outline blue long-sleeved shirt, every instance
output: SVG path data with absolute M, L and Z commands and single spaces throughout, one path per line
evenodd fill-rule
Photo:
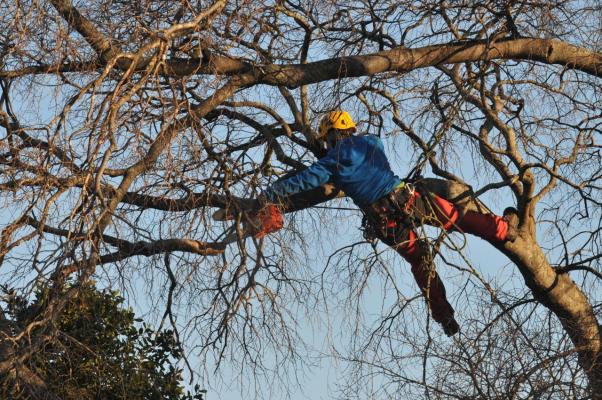
M 364 207 L 374 202 L 392 191 L 401 183 L 401 179 L 392 172 L 384 151 L 383 143 L 377 136 L 353 136 L 338 141 L 334 147 L 323 157 L 306 169 L 293 176 L 273 184 L 265 193 L 266 197 L 271 201 L 276 201 L 277 197 L 283 197 L 314 189 L 330 181 L 350 198 L 360 207 Z

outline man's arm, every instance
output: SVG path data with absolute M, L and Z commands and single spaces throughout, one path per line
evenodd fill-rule
M 319 160 L 306 169 L 286 179 L 274 183 L 271 187 L 266 190 L 265 195 L 268 200 L 273 202 L 277 201 L 278 197 L 288 197 L 300 193 L 309 191 L 317 188 L 327 183 L 333 176 L 336 171 L 337 165 L 333 150 L 323 158 Z

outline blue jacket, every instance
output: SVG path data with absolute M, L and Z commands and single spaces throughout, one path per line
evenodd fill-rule
M 387 160 L 382 142 L 377 136 L 354 136 L 340 140 L 336 144 L 326 155 L 306 169 L 293 176 L 273 184 L 265 193 L 266 197 L 271 201 L 277 201 L 277 197 L 283 197 L 314 189 L 330 181 L 352 199 L 357 206 L 362 207 L 367 206 L 394 190 L 401 183 L 401 179 L 393 173 Z

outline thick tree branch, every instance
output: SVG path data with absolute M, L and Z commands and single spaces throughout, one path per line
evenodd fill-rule
M 179 199 L 175 199 L 159 196 L 152 196 L 136 193 L 138 192 L 127 192 L 122 200 L 125 203 L 136 205 L 142 208 L 149 208 L 166 211 L 176 212 L 189 211 L 203 207 L 210 207 L 227 208 L 231 205 L 243 209 L 251 209 L 257 207 L 257 201 L 252 199 L 246 199 L 209 193 L 191 193 L 184 197 Z
M 133 256 L 143 255 L 147 257 L 158 254 L 177 251 L 209 256 L 217 255 L 221 254 L 225 250 L 226 244 L 218 242 L 212 243 L 180 238 L 162 239 L 151 241 L 144 241 L 132 242 L 107 235 L 103 235 L 101 240 L 119 249 L 118 251 L 108 254 L 103 255 L 93 260 L 88 260 L 85 264 L 90 263 L 96 265 L 120 261 Z M 83 240 L 85 235 L 66 230 L 48 226 L 30 217 L 26 217 L 25 222 L 29 225 L 44 232 L 74 240 Z M 81 268 L 81 263 L 76 263 L 61 269 L 61 274 L 66 276 Z
M 417 69 L 442 65 L 470 62 L 498 60 L 514 60 L 535 61 L 551 65 L 558 65 L 583 72 L 598 77 L 602 77 L 602 54 L 555 39 L 523 38 L 510 38 L 491 43 L 487 40 L 452 42 L 418 48 L 401 47 L 371 54 L 333 58 L 310 63 L 283 65 L 258 65 L 239 58 L 213 54 L 205 51 L 202 58 L 172 58 L 166 60 L 161 73 L 167 76 L 180 77 L 198 74 L 235 76 L 239 74 L 252 72 L 257 78 L 257 83 L 294 88 L 305 85 L 336 79 L 375 75 L 386 72 L 398 72 L 403 73 Z M 50 73 L 58 70 L 66 72 L 73 68 L 74 73 L 93 64 L 91 60 L 90 63 L 27 67 L 27 69 L 0 72 L 0 76 L 22 76 L 25 72 L 36 73 Z M 150 60 L 142 58 L 137 61 L 134 70 L 145 69 Z M 116 67 L 126 69 L 131 67 L 130 60 L 126 63 L 119 63 Z M 107 48 L 103 44 L 98 50 Z
M 449 43 L 413 49 L 401 47 L 368 55 L 335 58 L 311 63 L 284 66 L 268 65 L 258 68 L 258 82 L 271 85 L 281 85 L 293 87 L 335 79 L 374 75 L 379 73 L 395 71 L 402 73 L 425 67 L 479 61 L 486 61 L 504 59 L 537 61 L 547 64 L 554 64 L 578 70 L 597 77 L 602 77 L 602 54 L 598 53 L 554 39 L 521 38 L 501 40 L 492 44 L 485 40 Z
M 86 18 L 72 5 L 71 0 L 50 0 L 51 3 L 59 13 L 67 22 L 71 26 L 81 34 L 100 57 L 103 62 L 106 62 L 110 59 L 115 56 L 119 49 L 115 48 L 111 41 L 101 32 L 97 28 L 95 25 Z

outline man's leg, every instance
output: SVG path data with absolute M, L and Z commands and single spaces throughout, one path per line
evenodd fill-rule
M 456 229 L 479 237 L 491 242 L 498 242 L 511 239 L 510 234 L 514 227 L 510 226 L 506 219 L 491 213 L 482 213 L 471 211 L 467 211 L 460 219 L 460 213 L 453 203 L 436 195 L 431 193 L 428 197 L 428 201 L 424 202 L 427 209 L 431 207 L 436 221 L 429 220 L 428 216 L 426 220 L 429 224 L 441 226 L 444 230 Z M 424 213 L 429 214 L 428 210 Z
M 443 283 L 437 274 L 426 242 L 418 239 L 414 231 L 408 227 L 402 226 L 398 226 L 395 230 L 386 236 L 380 239 L 393 248 L 406 260 L 410 263 L 412 272 L 417 283 L 426 299 L 432 314 L 434 320 L 442 325 L 445 333 L 449 336 L 453 335 L 458 332 L 459 327 L 454 318 L 454 312 L 453 308 L 446 299 L 446 291 Z

